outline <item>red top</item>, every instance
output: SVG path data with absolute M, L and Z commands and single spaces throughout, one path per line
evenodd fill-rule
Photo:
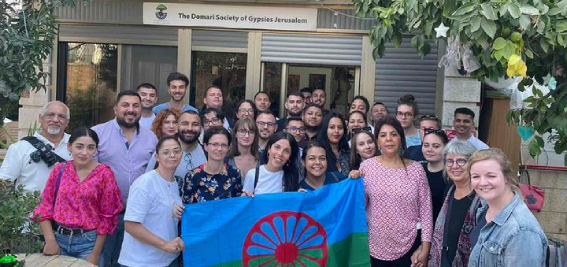
M 63 171 L 56 199 L 55 208 L 53 206 L 53 201 L 55 193 L 56 180 L 60 170 L 63 165 L 58 163 L 50 174 L 44 190 L 41 195 L 43 200 L 34 211 L 34 216 L 37 216 L 38 221 L 53 220 L 66 227 L 73 228 L 80 228 L 86 230 L 91 230 L 96 229 L 98 235 L 105 235 L 112 234 L 116 228 L 118 215 L 123 210 L 123 203 L 120 191 L 116 182 L 114 175 L 109 166 L 102 164 L 97 165 L 87 176 L 82 182 L 80 181 L 72 160 L 70 160 Z
M 426 175 L 420 163 L 414 162 L 404 168 L 394 169 L 383 166 L 375 157 L 361 162 L 360 171 L 364 173 L 364 185 L 369 241 L 370 256 L 378 259 L 388 261 L 399 259 L 409 251 L 417 236 L 417 225 L 421 223 L 422 231 L 422 241 L 431 242 L 433 229 L 431 196 Z

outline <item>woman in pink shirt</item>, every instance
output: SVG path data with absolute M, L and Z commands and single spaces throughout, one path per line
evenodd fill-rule
M 432 212 L 430 191 L 425 173 L 420 163 L 401 157 L 406 147 L 404 132 L 399 121 L 391 117 L 385 117 L 377 122 L 375 130 L 378 146 L 381 151 L 382 155 L 368 159 L 361 163 L 360 170 L 364 177 L 364 186 L 369 238 L 369 246 L 372 267 L 408 266 L 412 265 L 411 255 L 421 244 L 423 248 L 415 265 L 421 266 L 427 263 L 432 235 Z
M 69 138 L 68 148 L 72 155 L 73 159 L 56 165 L 50 175 L 45 188 L 41 195 L 43 200 L 34 211 L 34 217 L 39 221 L 45 240 L 45 245 L 43 251 L 44 255 L 66 255 L 83 259 L 98 266 L 102 248 L 107 234 L 113 234 L 117 224 L 117 217 L 123 207 L 122 198 L 113 173 L 109 166 L 94 161 L 92 157 L 96 154 L 99 140 L 97 135 L 93 130 L 86 128 L 79 128 Z

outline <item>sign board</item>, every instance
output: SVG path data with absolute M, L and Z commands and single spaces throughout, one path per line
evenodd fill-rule
M 251 29 L 285 30 L 298 31 L 312 31 L 316 30 L 317 22 L 317 9 L 311 8 L 281 7 L 251 6 L 237 6 L 194 4 L 164 3 L 153 3 L 145 2 L 143 5 L 143 23 L 151 25 L 179 26 L 198 27 L 215 27 L 228 28 Z
M 452 139 L 456 138 L 457 134 L 456 130 L 452 129 L 446 129 L 445 131 L 447 135 L 449 140 L 453 140 Z M 471 131 L 472 136 L 477 136 L 477 132 L 474 130 Z

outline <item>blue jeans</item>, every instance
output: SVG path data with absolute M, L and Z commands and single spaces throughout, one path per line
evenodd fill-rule
M 54 233 L 56 241 L 59 245 L 60 249 L 60 255 L 69 256 L 86 260 L 88 256 L 92 253 L 97 238 L 97 234 L 96 230 L 92 230 L 78 235 L 63 235 L 56 232 Z
M 118 214 L 118 223 L 116 228 L 114 234 L 110 235 L 107 235 L 101 255 L 101 259 L 104 259 L 103 264 L 100 264 L 101 267 L 120 267 L 118 260 L 120 253 L 125 231 L 124 224 L 124 214 Z

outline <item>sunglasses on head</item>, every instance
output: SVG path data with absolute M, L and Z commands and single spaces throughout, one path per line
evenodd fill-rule
M 353 134 L 356 134 L 360 132 L 364 132 L 363 131 L 371 133 L 371 127 L 369 126 L 365 126 L 367 127 L 357 128 L 352 129 Z
M 427 135 L 432 133 L 439 134 L 446 134 L 444 130 L 440 129 L 435 129 L 428 128 L 424 129 L 424 135 Z
M 431 120 L 440 121 L 438 117 L 439 116 L 433 115 L 424 115 L 420 117 L 419 121 L 427 120 Z

